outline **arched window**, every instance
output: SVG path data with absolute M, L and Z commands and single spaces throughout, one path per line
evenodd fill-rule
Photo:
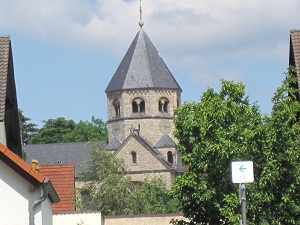
M 160 99 L 158 104 L 159 112 L 166 113 L 168 113 L 169 103 L 168 99 L 164 97 Z
M 136 101 L 133 101 L 132 104 L 132 111 L 133 113 L 137 113 L 138 111 L 138 105 Z
M 132 159 L 132 163 L 137 163 L 137 156 L 136 152 L 132 151 L 134 152 L 131 152 Z
M 115 99 L 113 102 L 113 104 L 115 112 L 115 116 L 118 117 L 120 116 L 120 104 L 119 100 Z
M 146 102 L 142 101 L 140 103 L 140 112 L 145 113 L 145 103 Z
M 145 113 L 145 101 L 141 98 L 135 98 L 132 102 L 132 112 L 135 113 Z
M 164 103 L 164 107 L 163 105 L 164 112 L 166 112 L 167 114 L 168 110 L 168 101 L 165 101 Z
M 160 112 L 162 112 L 162 105 L 161 101 L 159 101 L 158 106 L 159 113 Z
M 171 151 L 168 151 L 167 154 L 167 159 L 169 163 L 173 164 L 173 155 Z

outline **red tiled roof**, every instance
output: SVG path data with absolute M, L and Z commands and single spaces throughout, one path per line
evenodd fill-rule
M 40 187 L 39 186 L 40 183 L 41 185 L 45 178 L 42 174 L 38 172 L 34 169 L 17 155 L 10 150 L 4 145 L 0 143 L 0 160 L 1 160 L 9 166 L 21 176 L 32 184 L 36 187 Z
M 41 168 L 40 172 L 46 177 L 50 178 L 52 183 L 60 198 L 60 202 L 52 204 L 52 206 L 53 212 L 74 211 L 75 211 L 75 207 L 73 206 L 74 188 L 75 183 L 74 176 L 74 166 L 75 165 L 71 164 L 64 165 L 66 164 L 62 165 L 42 165 Z

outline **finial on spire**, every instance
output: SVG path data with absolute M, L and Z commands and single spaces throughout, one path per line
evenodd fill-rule
M 139 27 L 140 25 L 141 29 L 144 24 L 143 20 L 142 19 L 142 9 L 141 0 L 140 1 L 140 16 Z

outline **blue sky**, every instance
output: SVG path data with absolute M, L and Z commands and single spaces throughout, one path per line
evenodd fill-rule
M 0 35 L 11 35 L 13 52 L 15 75 L 19 108 L 35 123 L 42 127 L 42 121 L 52 118 L 62 117 L 75 120 L 90 120 L 92 116 L 107 120 L 105 89 L 136 34 L 139 30 L 139 0 L 25 0 L 0 0 Z M 202 93 L 209 87 L 219 90 L 221 79 L 240 81 L 244 83 L 251 102 L 257 101 L 263 113 L 269 113 L 272 106 L 271 99 L 276 89 L 280 85 L 288 66 L 289 46 L 289 30 L 300 28 L 300 0 L 253 0 L 249 1 L 229 0 L 142 0 L 143 10 L 144 29 L 150 38 L 183 90 L 182 101 L 198 101 Z

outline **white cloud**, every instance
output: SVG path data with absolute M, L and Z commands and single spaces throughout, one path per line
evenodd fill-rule
M 220 82 L 220 78 L 239 81 L 252 85 L 254 79 L 261 79 L 258 68 L 239 67 L 246 61 L 254 67 L 259 67 L 263 64 L 271 61 L 278 64 L 287 65 L 289 40 L 289 30 L 299 28 L 300 20 L 299 16 L 300 0 L 254 0 L 248 1 L 230 0 L 143 0 L 143 19 L 145 23 L 144 29 L 147 33 L 171 70 L 176 72 L 176 77 L 184 83 L 188 80 L 191 87 L 203 85 L 207 87 Z M 138 25 L 139 17 L 139 0 L 28 0 L 24 1 L 16 0 L 0 0 L 0 30 L 11 33 L 20 34 L 35 39 L 45 39 L 57 41 L 80 48 L 95 48 L 107 54 L 113 54 L 122 57 L 139 29 Z M 249 80 L 249 70 L 256 69 Z M 278 71 L 281 75 L 284 71 Z M 264 83 L 269 85 L 269 81 Z
M 150 0 L 143 0 L 143 17 L 145 21 L 145 31 L 162 46 L 188 52 L 198 51 L 221 52 L 234 52 L 251 46 L 264 45 L 277 45 L 273 43 L 282 41 L 284 31 L 288 37 L 288 30 L 295 28 L 299 24 L 298 13 L 300 2 L 296 0 L 279 0 L 275 3 L 271 0 L 254 0 L 250 1 L 230 0 Z M 138 31 L 139 9 L 139 1 L 105 0 L 92 1 L 82 0 L 29 0 L 25 1 L 13 0 L 0 0 L 0 26 L 18 32 L 33 36 L 48 37 L 55 38 L 75 45 L 100 46 L 107 45 L 111 48 L 128 45 L 134 33 Z

